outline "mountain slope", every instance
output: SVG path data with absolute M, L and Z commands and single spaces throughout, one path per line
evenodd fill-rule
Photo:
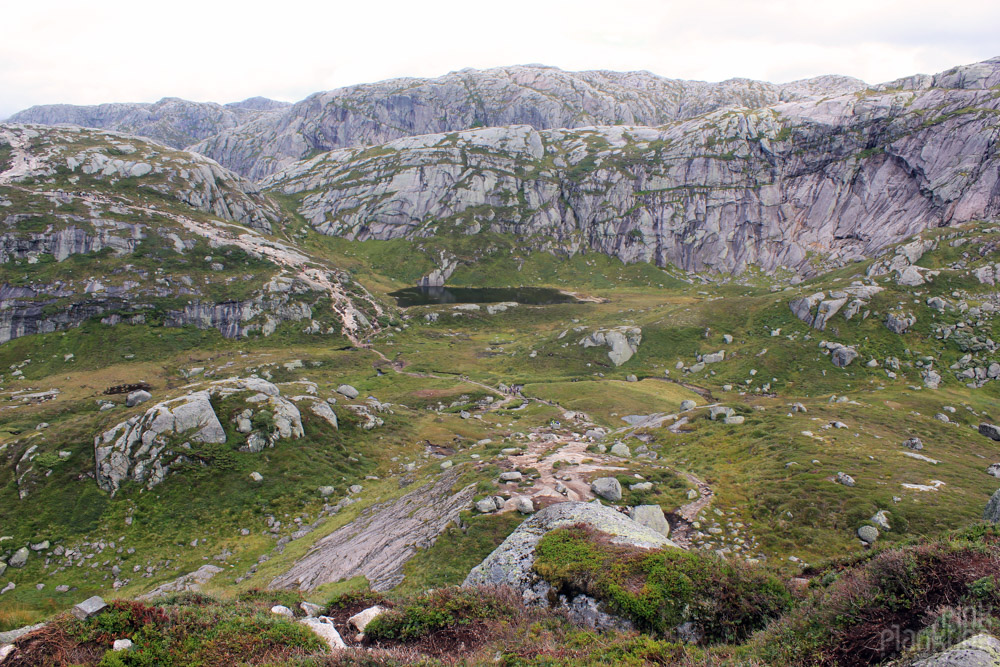
M 276 205 L 252 184 L 199 155 L 181 152 L 135 137 L 92 130 L 0 124 L 0 342 L 30 334 L 60 330 L 99 316 L 110 322 L 155 320 L 171 326 L 191 325 L 216 329 L 230 337 L 272 332 L 281 321 L 295 320 L 314 330 L 359 335 L 372 326 L 354 305 L 363 302 L 371 317 L 381 308 L 345 275 L 268 236 L 283 218 Z
M 484 70 L 462 70 L 434 79 L 398 79 L 343 88 L 316 94 L 276 115 L 263 117 L 203 141 L 192 148 L 255 180 L 309 154 L 343 147 L 377 145 L 402 137 L 468 129 L 483 126 L 529 125 L 537 129 L 581 127 L 591 125 L 657 125 L 727 107 L 758 107 L 814 94 L 817 87 L 825 94 L 863 89 L 865 83 L 846 77 L 827 77 L 783 86 L 740 78 L 717 83 L 669 79 L 646 72 L 587 71 L 574 73 L 544 66 L 519 66 Z
M 400 139 L 374 148 L 335 151 L 294 165 L 264 181 L 263 186 L 298 198 L 298 210 L 318 231 L 351 239 L 410 239 L 485 231 L 517 234 L 528 246 L 572 253 L 592 249 L 630 262 L 644 261 L 690 269 L 740 272 L 752 265 L 808 273 L 814 270 L 813 253 L 841 263 L 872 254 L 923 229 L 1000 215 L 997 144 L 1000 127 L 1000 59 L 932 77 L 916 77 L 863 92 L 748 109 L 726 109 L 656 129 L 626 126 L 537 131 L 524 125 Z
M 174 148 L 182 148 L 250 121 L 264 114 L 284 108 L 289 104 L 258 97 L 226 105 L 193 102 L 176 98 L 165 98 L 155 103 L 113 103 L 90 106 L 60 104 L 36 106 L 19 112 L 10 117 L 6 122 L 50 125 L 69 124 L 85 127 L 107 129 L 146 137 Z

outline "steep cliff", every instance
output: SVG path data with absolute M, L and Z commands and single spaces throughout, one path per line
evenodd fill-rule
M 262 182 L 263 187 L 298 197 L 300 213 L 320 232 L 355 239 L 418 238 L 447 233 L 511 232 L 535 247 L 573 253 L 591 249 L 631 262 L 646 261 L 688 269 L 738 272 L 752 264 L 771 270 L 781 267 L 811 273 L 817 253 L 838 264 L 866 256 L 925 228 L 996 216 L 1000 211 L 996 148 L 1000 117 L 1000 58 L 931 77 L 913 77 L 862 92 L 776 104 L 762 108 L 730 108 L 658 128 L 623 126 L 538 130 L 525 125 L 403 138 L 377 147 L 338 150 L 296 164 Z

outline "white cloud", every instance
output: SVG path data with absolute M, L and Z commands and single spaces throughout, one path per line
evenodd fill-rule
M 559 2 L 552 0 L 511 0 L 503 4 L 447 0 L 359 2 L 302 0 L 223 2 L 216 0 L 177 0 L 169 4 L 114 0 L 42 0 L 4 8 L 5 35 L 0 47 L 0 117 L 33 104 L 62 102 L 88 104 L 110 101 L 152 101 L 168 95 L 225 102 L 259 94 L 293 101 L 319 90 L 399 76 L 436 76 L 455 69 L 539 62 L 570 69 L 644 69 L 669 77 L 719 80 L 736 76 L 782 81 L 829 73 L 847 74 L 875 83 L 918 72 L 933 72 L 994 56 L 995 34 L 1000 24 L 1000 2 L 964 0 L 943 11 L 940 3 L 923 0 L 844 0 L 830 4 L 799 0 L 748 2 L 744 0 L 638 0 Z

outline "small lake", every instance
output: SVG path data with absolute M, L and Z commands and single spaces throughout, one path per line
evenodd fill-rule
M 411 287 L 388 294 L 396 299 L 398 307 L 443 304 L 515 302 L 526 305 L 547 305 L 569 303 L 578 303 L 577 299 L 558 290 L 549 288 L 524 287 L 512 288 L 472 288 L 450 287 Z

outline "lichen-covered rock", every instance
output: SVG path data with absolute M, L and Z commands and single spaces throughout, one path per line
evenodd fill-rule
M 983 514 L 983 520 L 993 523 L 1000 523 L 1000 489 L 998 489 L 991 497 L 987 504 Z
M 592 503 L 564 502 L 548 506 L 527 519 L 496 549 L 480 564 L 473 568 L 464 581 L 463 586 L 488 585 L 508 585 L 521 592 L 531 591 L 539 580 L 532 570 L 535 557 L 534 549 L 543 536 L 552 530 L 577 524 L 583 524 L 609 535 L 614 543 L 645 549 L 676 547 L 674 543 L 658 531 L 638 523 L 627 516 L 611 508 Z
M 125 480 L 129 479 L 151 488 L 162 481 L 175 461 L 183 460 L 190 443 L 224 443 L 227 439 L 226 433 L 212 405 L 212 398 L 224 399 L 235 394 L 244 394 L 251 413 L 255 410 L 266 417 L 264 425 L 250 432 L 243 447 L 245 451 L 257 452 L 283 438 L 300 438 L 304 433 L 300 414 L 294 403 L 282 397 L 274 384 L 258 378 L 239 378 L 209 383 L 204 389 L 154 405 L 142 415 L 132 417 L 95 438 L 96 476 L 99 487 L 114 494 Z M 237 422 L 247 417 L 239 414 Z
M 907 667 L 995 667 L 1000 664 L 1000 640 L 989 634 L 978 634 L 934 655 L 924 659 L 909 663 Z

